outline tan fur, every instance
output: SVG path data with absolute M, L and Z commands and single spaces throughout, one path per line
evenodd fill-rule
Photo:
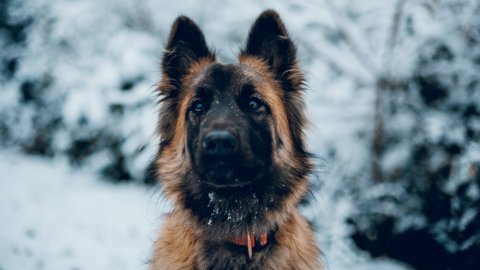
M 321 264 L 318 258 L 318 251 L 315 245 L 311 245 L 307 243 L 314 243 L 315 241 L 314 237 L 309 225 L 296 209 L 283 225 L 276 235 L 276 240 L 284 253 L 275 256 L 279 258 L 285 258 L 285 264 L 278 264 L 274 261 L 271 265 L 271 269 L 322 269 Z
M 168 270 L 172 269 L 185 270 L 195 269 L 195 265 L 197 264 L 198 257 L 195 253 L 195 246 L 199 244 L 199 240 L 193 228 L 195 228 L 194 224 L 192 224 L 192 217 L 185 212 L 187 211 L 174 211 L 168 215 L 162 228 L 156 244 L 154 256 L 151 267 L 151 270 Z
M 172 269 L 187 270 L 197 269 L 202 270 L 206 268 L 202 266 L 205 258 L 202 258 L 203 254 L 200 250 L 204 240 L 201 234 L 201 230 L 187 210 L 181 210 L 177 209 L 166 217 L 165 222 L 160 231 L 159 237 L 156 243 L 154 256 L 150 270 L 168 270 Z M 278 244 L 274 248 L 264 253 L 254 253 L 252 260 L 265 260 L 266 264 L 265 270 L 321 270 L 322 266 L 318 258 L 318 251 L 315 246 L 306 244 L 314 242 L 314 236 L 309 226 L 306 221 L 296 209 L 288 216 L 286 220 L 279 228 L 275 235 L 275 239 Z

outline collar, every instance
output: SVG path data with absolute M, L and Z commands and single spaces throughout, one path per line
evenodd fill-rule
M 247 230 L 247 234 L 239 237 L 236 237 L 230 240 L 230 242 L 236 245 L 241 246 L 247 248 L 248 254 L 249 259 L 251 259 L 253 254 L 253 248 L 257 247 L 258 248 L 266 246 L 268 243 L 269 237 L 267 233 L 263 233 L 257 236 L 253 233 L 249 232 L 248 228 Z

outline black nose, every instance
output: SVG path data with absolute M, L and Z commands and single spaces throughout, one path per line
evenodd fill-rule
M 221 157 L 230 155 L 234 153 L 237 147 L 237 141 L 231 132 L 224 130 L 215 130 L 208 133 L 203 140 L 203 143 L 202 143 L 205 153 L 214 156 Z

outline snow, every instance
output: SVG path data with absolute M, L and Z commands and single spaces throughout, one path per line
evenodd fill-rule
M 72 170 L 63 160 L 44 160 L 7 152 L 1 152 L 0 160 L 0 270 L 29 269 L 146 269 L 153 241 L 163 212 L 169 207 L 161 198 L 159 192 L 134 184 L 113 185 L 102 180 L 97 176 L 86 171 Z

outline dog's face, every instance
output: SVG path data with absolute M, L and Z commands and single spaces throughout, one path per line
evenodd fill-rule
M 297 66 L 296 51 L 278 15 L 272 11 L 266 11 L 257 19 L 251 29 L 246 46 L 240 54 L 238 64 L 222 64 L 216 61 L 215 55 L 208 49 L 203 34 L 196 24 L 186 17 L 179 17 L 173 25 L 162 63 L 163 76 L 159 88 L 162 99 L 159 128 L 161 143 L 157 161 L 159 178 L 167 195 L 174 199 L 176 207 L 189 209 L 207 231 L 220 237 L 243 234 L 247 225 L 252 231 L 262 232 L 272 228 L 293 209 L 306 191 L 307 179 L 312 167 L 303 142 L 303 129 L 304 121 L 302 91 L 303 77 Z
M 230 194 L 239 190 L 252 190 L 266 183 L 266 177 L 270 174 L 271 162 L 273 125 L 271 113 L 271 109 L 259 90 L 261 81 L 260 75 L 250 67 L 242 65 L 223 65 L 216 62 L 205 66 L 193 79 L 192 89 L 194 93 L 189 103 L 186 114 L 187 138 L 187 144 L 194 171 L 207 188 L 218 193 L 226 193 Z

